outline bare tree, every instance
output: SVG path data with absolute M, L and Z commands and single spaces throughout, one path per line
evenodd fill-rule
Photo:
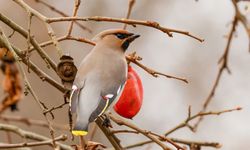
M 125 18 L 119 18 L 100 16 L 81 17 L 77 15 L 80 7 L 88 8 L 82 4 L 81 0 L 75 0 L 72 14 L 68 15 L 53 5 L 42 0 L 33 0 L 35 4 L 47 8 L 61 17 L 49 17 L 44 15 L 23 0 L 12 0 L 13 5 L 18 5 L 26 14 L 28 19 L 27 23 L 27 29 L 25 29 L 14 20 L 9 18 L 7 14 L 0 13 L 0 20 L 14 32 L 10 35 L 6 35 L 6 31 L 0 26 L 0 55 L 2 62 L 2 70 L 5 76 L 3 87 L 5 96 L 0 105 L 1 120 L 7 123 L 0 123 L 0 130 L 6 132 L 6 138 L 9 142 L 0 144 L 0 149 L 27 147 L 33 147 L 47 145 L 54 149 L 100 149 L 108 148 L 99 142 L 94 142 L 93 137 L 96 133 L 96 126 L 87 140 L 81 139 L 79 145 L 76 141 L 68 139 L 68 137 L 60 131 L 70 133 L 72 122 L 72 115 L 68 112 L 69 123 L 64 125 L 55 122 L 54 119 L 58 116 L 54 115 L 54 111 L 60 111 L 64 107 L 68 108 L 70 90 L 77 70 L 74 64 L 74 59 L 66 54 L 65 54 L 61 45 L 61 41 L 78 42 L 92 46 L 96 44 L 89 39 L 84 37 L 77 37 L 72 33 L 76 26 L 86 32 L 91 33 L 92 31 L 89 27 L 83 24 L 83 22 L 111 22 L 115 24 L 122 24 L 125 30 L 129 25 L 133 27 L 142 26 L 155 29 L 155 32 L 160 31 L 168 37 L 172 37 L 177 34 L 191 38 L 199 44 L 205 40 L 187 31 L 165 27 L 155 21 L 130 19 L 130 16 L 137 0 L 129 0 Z M 224 70 L 231 72 L 228 65 L 228 57 L 232 40 L 238 24 L 241 22 L 249 36 L 249 28 L 247 22 L 246 16 L 240 12 L 238 4 L 241 0 L 231 0 L 232 4 L 234 8 L 235 12 L 229 33 L 227 37 L 227 43 L 224 51 L 219 61 L 219 65 L 218 72 L 210 92 L 205 99 L 202 107 L 199 112 L 193 113 L 190 106 L 187 111 L 187 115 L 186 119 L 170 129 L 161 133 L 156 133 L 150 130 L 143 129 L 132 122 L 128 121 L 111 113 L 106 113 L 112 121 L 112 123 L 118 125 L 112 128 L 103 126 L 103 116 L 99 117 L 95 122 L 115 149 L 120 150 L 133 148 L 152 143 L 156 144 L 164 150 L 169 150 L 173 149 L 182 150 L 188 149 L 193 150 L 198 150 L 207 147 L 220 148 L 221 144 L 217 142 L 198 141 L 189 139 L 181 139 L 177 137 L 168 137 L 173 133 L 187 127 L 190 131 L 196 132 L 199 125 L 205 116 L 216 115 L 220 115 L 224 113 L 241 110 L 241 107 L 217 111 L 208 111 L 208 106 L 212 100 L 223 74 Z M 35 75 L 45 82 L 49 84 L 54 88 L 61 92 L 61 104 L 50 107 L 39 97 L 29 80 L 28 75 Z M 40 108 L 40 112 L 44 117 L 45 121 L 32 119 L 24 116 L 4 115 L 4 112 L 9 108 L 15 111 L 17 103 L 22 103 L 21 90 L 25 95 L 30 94 L 33 98 Z M 189 83 L 186 78 L 179 77 L 160 72 L 142 63 L 142 57 L 137 55 L 135 51 L 126 56 L 128 63 L 132 63 L 154 77 L 160 76 L 177 80 L 185 83 Z M 46 29 L 49 40 L 44 42 L 39 42 L 36 36 L 32 35 L 31 29 L 35 18 L 41 21 Z M 128 136 L 135 136 L 138 134 L 145 136 L 148 140 L 125 146 L 122 144 L 117 135 L 122 133 L 128 134 Z M 30 126 L 40 126 L 48 129 L 50 136 L 41 135 L 35 131 L 26 131 L 17 125 L 9 125 L 10 121 L 12 123 L 16 122 L 26 124 Z M 19 34 L 26 42 L 26 49 L 19 48 L 11 39 L 14 34 Z M 59 37 L 55 30 L 57 23 L 67 23 L 70 22 L 68 26 L 65 30 L 66 34 Z M 52 45 L 53 46 L 59 59 L 52 58 L 46 51 L 45 48 Z M 41 66 L 34 63 L 31 58 L 31 53 L 36 53 L 43 61 Z M 21 137 L 24 141 L 19 143 L 12 141 L 12 132 Z M 47 73 L 48 70 L 53 71 L 54 75 L 53 77 Z M 24 89 L 22 90 L 21 84 L 23 84 Z M 125 126 L 125 129 L 119 126 Z

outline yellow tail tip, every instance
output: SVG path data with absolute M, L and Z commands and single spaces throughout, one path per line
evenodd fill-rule
M 84 136 L 88 134 L 88 132 L 87 131 L 79 130 L 72 130 L 72 134 L 76 136 Z

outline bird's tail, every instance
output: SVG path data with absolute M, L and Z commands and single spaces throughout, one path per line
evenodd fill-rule
M 76 122 L 76 123 L 72 131 L 72 134 L 76 136 L 84 136 L 88 134 L 88 124 L 85 124 L 85 125 L 80 122 Z

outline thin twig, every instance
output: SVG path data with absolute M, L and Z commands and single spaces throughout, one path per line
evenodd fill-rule
M 130 19 L 129 18 L 131 14 L 132 9 L 136 1 L 134 0 L 127 0 L 129 1 L 128 8 L 127 12 L 126 19 Z M 125 30 L 127 26 L 127 24 L 124 24 L 123 30 L 124 29 Z
M 168 78 L 170 78 L 182 81 L 186 83 L 188 83 L 188 81 L 187 79 L 174 76 L 166 74 L 159 72 L 147 67 L 139 62 L 139 61 L 143 59 L 142 58 L 136 55 L 135 51 L 134 53 L 127 55 L 126 58 L 128 62 L 132 62 L 150 74 L 155 77 L 159 77 L 159 75 L 164 76 Z M 73 40 L 81 42 L 87 43 L 94 46 L 96 44 L 90 40 L 89 40 L 85 38 L 78 38 L 72 37 L 64 36 L 57 39 L 59 41 L 69 40 Z M 44 47 L 52 44 L 54 42 L 50 41 L 46 41 L 48 42 L 44 42 L 39 45 L 42 47 Z
M 126 59 L 131 62 L 132 62 L 144 70 L 150 74 L 155 77 L 158 77 L 159 75 L 164 76 L 168 78 L 170 78 L 182 81 L 186 83 L 188 83 L 187 79 L 174 76 L 165 74 L 154 70 L 145 66 L 146 65 L 141 64 L 138 60 L 141 60 L 142 58 L 135 55 L 135 53 L 133 53 L 131 54 L 126 56 Z
M 170 138 L 171 140 L 177 143 L 183 144 L 191 146 L 192 145 L 198 145 L 202 147 L 208 147 L 221 148 L 222 145 L 220 143 L 214 142 L 202 142 L 192 141 L 180 139 L 174 138 Z
M 163 150 L 171 150 L 171 148 L 170 148 L 164 144 L 157 138 L 149 133 L 151 132 L 149 131 L 147 131 L 142 129 L 131 123 L 121 119 L 121 118 L 116 117 L 112 114 L 110 113 L 108 114 L 110 118 L 110 119 L 116 123 L 117 124 L 121 126 L 124 125 L 128 127 L 137 131 L 142 134 L 146 137 L 148 138 L 157 144 L 161 147 L 162 147 Z
M 82 0 L 75 0 L 75 4 L 74 2 L 75 6 L 74 4 L 73 14 L 72 17 L 75 17 L 77 14 L 77 12 L 79 8 L 81 1 Z M 72 32 L 73 28 L 74 21 L 73 20 L 70 24 L 68 31 L 67 36 L 70 36 Z
M 237 108 L 224 110 L 220 111 L 214 111 L 204 112 L 200 112 L 192 116 L 187 115 L 189 116 L 182 122 L 166 132 L 164 135 L 164 136 L 168 136 L 172 133 L 182 128 L 186 127 L 190 128 L 189 122 L 192 120 L 193 120 L 201 116 L 217 115 L 221 115 L 221 114 L 230 112 L 237 111 L 241 110 L 243 108 L 238 107 Z M 141 146 L 152 143 L 154 142 L 151 140 L 146 140 L 148 141 L 144 141 L 133 144 L 125 147 L 127 149 L 133 148 Z M 206 146 L 214 147 L 218 147 L 220 144 L 216 145 L 218 144 L 210 144 Z M 173 139 L 172 141 L 174 141 Z M 203 141 L 202 143 L 204 143 Z
M 28 69 L 27 70 L 30 74 L 30 67 L 29 69 L 30 63 L 29 64 L 30 60 L 30 55 L 29 50 L 31 46 L 30 42 L 31 36 L 31 28 L 32 14 L 30 13 L 28 13 L 28 28 L 27 32 L 28 30 L 27 45 L 27 50 L 25 52 L 27 63 L 27 67 Z
M 52 140 L 44 140 L 46 141 L 35 142 L 25 143 L 9 144 L 0 144 L 0 149 L 16 148 L 25 147 L 32 147 L 46 145 L 52 145 Z M 60 136 L 55 138 L 54 141 L 63 141 L 67 140 L 67 136 L 66 135 L 62 135 Z
M 228 58 L 230 47 L 233 37 L 233 35 L 235 31 L 238 21 L 237 16 L 235 16 L 233 21 L 232 26 L 229 32 L 229 36 L 227 42 L 226 47 L 223 54 L 219 60 L 220 66 L 215 80 L 212 88 L 209 94 L 205 100 L 203 104 L 203 107 L 201 111 L 202 112 L 206 111 L 206 110 L 208 106 L 215 94 L 215 93 L 220 81 L 224 70 L 227 70 L 229 74 L 231 72 L 228 66 Z M 193 129 L 195 131 L 196 131 L 200 123 L 203 119 L 203 117 L 200 117 L 198 121 L 194 124 Z
M 43 5 L 47 7 L 51 10 L 59 14 L 64 17 L 68 17 L 70 16 L 66 14 L 57 8 L 53 6 L 48 3 L 45 2 L 41 0 L 34 0 L 34 1 Z M 92 30 L 87 27 L 76 21 L 75 20 L 75 24 L 79 26 L 77 27 L 79 27 L 84 30 L 89 31 L 87 32 L 92 33 Z
M 170 139 L 161 135 L 151 132 L 149 133 L 157 137 L 162 141 L 165 141 L 171 144 L 175 147 L 178 149 L 176 150 L 186 150 L 184 148 L 175 143 Z
M 238 111 L 242 109 L 241 107 L 237 107 L 237 108 L 230 109 L 219 111 L 217 111 L 213 112 L 215 111 L 204 112 L 200 112 L 192 116 L 188 116 L 186 120 L 173 128 L 166 132 L 165 135 L 166 136 L 170 135 L 170 134 L 179 129 L 185 127 L 190 127 L 190 125 L 188 123 L 192 120 L 202 116 L 213 115 L 219 115 L 225 113 L 236 111 Z
M 139 134 L 139 132 L 134 130 L 112 130 L 111 132 L 112 134 L 123 133 L 132 133 Z
M 47 65 L 47 66 L 52 68 L 55 72 L 56 70 L 56 65 L 54 61 L 49 57 L 39 45 L 37 41 L 36 41 L 34 37 L 32 37 L 31 39 L 30 37 L 30 42 L 32 45 L 36 50 L 40 56 L 44 61 Z M 23 37 L 27 39 L 28 37 L 28 32 L 20 26 L 14 22 L 7 18 L 7 17 L 0 13 L 0 20 L 10 27 L 11 28 L 21 34 Z
M 57 39 L 58 43 L 59 42 L 67 40 L 71 40 L 85 43 L 92 45 L 95 45 L 95 43 L 88 39 L 80 37 L 67 36 L 63 36 L 58 38 Z M 38 46 L 45 47 L 53 44 L 53 41 L 47 41 L 42 43 Z M 31 51 L 35 50 L 33 46 L 30 50 Z
M 53 44 L 55 47 L 60 58 L 63 54 L 63 53 L 60 47 L 59 46 L 57 39 L 56 41 L 56 36 L 54 31 L 52 27 L 46 22 L 47 18 L 48 17 L 46 17 L 34 9 L 32 8 L 28 5 L 22 0 L 12 0 L 14 1 L 23 8 L 28 12 L 26 13 L 30 13 L 32 14 L 45 23 L 46 29 L 47 27 L 48 34 L 51 39 L 53 42 Z
M 193 145 L 197 145 L 201 147 L 209 147 L 220 148 L 222 145 L 220 143 L 214 142 L 201 142 L 186 140 L 174 138 L 170 138 L 171 141 L 182 144 L 190 146 Z M 124 147 L 127 149 L 129 149 L 145 145 L 152 143 L 152 141 L 149 140 L 149 141 L 142 142 L 135 144 Z
M 195 39 L 199 41 L 199 42 L 203 42 L 205 40 L 193 35 L 186 31 L 184 31 L 173 29 L 167 28 L 160 26 L 160 24 L 156 22 L 152 21 L 148 21 L 138 20 L 128 19 L 114 18 L 108 17 L 94 16 L 92 17 L 64 17 L 52 18 L 48 18 L 47 21 L 49 23 L 59 22 L 68 21 L 77 21 L 75 20 L 84 21 L 99 21 L 110 22 L 125 23 L 131 25 L 140 25 L 154 28 L 159 30 L 165 33 L 170 37 L 174 36 L 172 34 L 172 33 L 176 33 L 185 35 Z
M 46 81 L 47 82 L 56 88 L 60 91 L 64 93 L 65 91 L 66 93 L 66 89 L 61 85 L 54 80 L 45 73 L 40 69 L 32 62 L 30 60 L 30 69 L 39 77 L 40 77 L 42 81 Z M 11 45 L 14 51 L 15 51 L 14 56 L 19 58 L 16 59 L 22 58 L 21 59 L 21 61 L 25 64 L 27 65 L 28 63 L 26 59 L 24 54 L 17 48 L 12 45 Z M 0 47 L 7 47 L 9 46 L 7 40 L 5 40 L 1 35 L 0 38 Z M 15 56 L 16 54 L 19 56 Z M 1 13 L 0 15 L 1 17 Z
M 36 120 L 20 116 L 15 116 L 1 115 L 0 118 L 1 120 L 10 122 L 10 121 L 14 122 L 18 122 L 23 123 L 29 126 L 37 126 L 44 127 L 48 128 L 49 127 L 47 123 L 48 122 L 46 122 L 42 120 Z M 67 126 L 59 124 L 53 123 L 51 124 L 54 129 L 65 130 L 69 130 L 69 128 Z
M 24 79 L 28 90 L 30 92 L 34 99 L 37 103 L 42 111 L 44 112 L 47 108 L 44 103 L 40 100 L 39 100 L 37 95 L 35 93 L 32 87 L 31 86 L 30 82 L 29 82 L 27 77 L 25 73 L 23 68 L 22 67 L 20 63 L 19 66 L 22 73 Z M 56 148 L 57 146 L 54 140 L 55 139 L 54 130 L 51 124 L 51 122 L 48 118 L 46 114 L 43 113 L 44 117 L 45 118 L 48 125 L 51 137 L 53 142 L 51 143 L 53 143 L 53 147 Z
M 112 135 L 110 129 L 104 126 L 103 125 L 103 119 L 100 117 L 98 117 L 95 122 L 96 122 L 96 123 L 98 126 L 103 132 L 108 139 L 109 141 L 116 150 L 123 150 L 125 149 L 121 146 L 120 141 L 113 133 Z
M 20 136 L 24 138 L 38 141 L 47 141 L 52 139 L 49 139 L 49 138 L 33 132 L 27 131 L 24 130 L 16 126 L 12 125 L 2 124 L 0 122 L 0 130 L 5 131 L 7 131 L 15 133 Z M 63 144 L 57 142 L 57 146 L 58 144 L 62 150 L 73 150 L 70 146 Z M 66 136 L 65 134 L 64 136 Z
M 31 86 L 27 78 L 24 70 L 21 65 L 19 61 L 19 59 L 16 53 L 15 54 L 15 50 L 12 47 L 7 38 L 3 32 L 1 28 L 0 29 L 0 33 L 2 40 L 6 42 L 6 45 L 7 49 L 11 51 L 12 52 L 15 59 L 18 64 L 24 79 L 26 83 L 28 89 L 36 101 L 39 105 L 41 109 L 41 110 L 45 110 L 46 108 L 46 106 L 39 100 L 34 91 L 31 87 Z M 56 143 L 54 141 L 54 131 L 49 120 L 45 114 L 44 115 L 44 116 L 48 124 L 52 139 L 54 148 L 56 147 Z
M 64 108 L 62 107 L 66 105 L 70 102 L 65 101 L 65 102 L 57 106 L 55 106 L 49 109 L 47 109 L 43 112 L 44 114 L 51 113 L 55 110 L 62 108 Z

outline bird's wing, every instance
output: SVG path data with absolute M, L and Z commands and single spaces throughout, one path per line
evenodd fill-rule
M 86 80 L 87 80 L 87 76 L 91 69 L 92 67 L 93 69 L 93 63 L 90 62 L 92 61 L 88 61 L 89 59 L 89 55 L 87 55 L 83 62 L 81 64 L 79 68 L 73 84 L 70 97 L 70 109 L 72 113 L 75 113 L 76 111 L 79 99 L 79 95 L 81 90 L 84 88 Z
M 110 102 L 110 100 L 100 96 L 100 100 L 98 105 L 94 111 L 92 112 L 90 117 L 89 120 L 91 122 L 95 121 L 95 120 L 97 117 L 102 115 L 108 107 Z
M 121 91 L 123 87 L 123 85 L 120 85 L 118 89 L 117 88 L 116 92 L 111 93 L 104 95 L 103 95 L 101 91 L 100 96 L 99 100 L 100 98 L 100 100 L 98 105 L 94 111 L 92 113 L 89 119 L 90 122 L 94 121 L 97 117 L 102 115 L 108 108 L 115 99 L 117 99 L 117 96 L 120 95 Z
M 75 91 L 77 97 L 75 98 L 73 93 L 71 105 L 71 111 L 72 111 L 76 112 L 77 116 L 74 129 L 72 130 L 77 131 L 83 131 L 87 132 L 89 122 L 91 122 L 90 119 L 91 114 L 95 111 L 98 106 L 100 102 L 100 87 L 98 83 L 98 79 L 94 76 L 96 75 L 90 75 L 92 76 L 87 76 L 83 88 L 79 89 L 79 91 Z

